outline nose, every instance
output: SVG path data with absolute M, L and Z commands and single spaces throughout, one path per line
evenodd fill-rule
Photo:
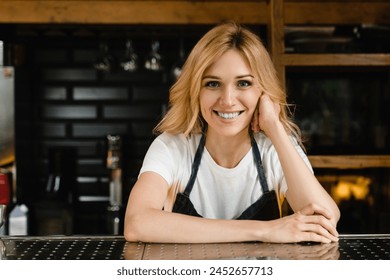
M 231 87 L 226 87 L 222 90 L 220 98 L 220 104 L 227 107 L 233 106 L 235 102 L 235 89 Z

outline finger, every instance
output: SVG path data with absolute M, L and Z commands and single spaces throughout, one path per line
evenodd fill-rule
M 337 235 L 334 234 L 335 229 L 334 229 L 322 221 L 318 221 L 317 217 L 315 217 L 316 219 L 317 220 L 312 222 L 314 223 L 307 223 L 303 225 L 302 230 L 304 231 L 313 232 L 323 236 L 335 242 L 339 241 Z
M 323 216 L 328 219 L 332 219 L 332 215 L 330 211 L 326 208 L 316 204 L 310 204 L 299 211 L 301 214 L 306 215 L 313 215 L 318 214 Z
M 331 239 L 326 237 L 322 235 L 320 235 L 314 232 L 306 231 L 308 232 L 302 232 L 301 235 L 301 242 L 312 242 L 327 243 L 331 243 L 332 241 Z
M 315 204 L 310 204 L 306 206 L 300 210 L 299 209 L 299 213 L 303 214 L 304 215 L 314 215 L 315 211 L 316 211 L 317 205 Z
M 309 223 L 319 225 L 324 228 L 328 232 L 335 237 L 338 238 L 339 235 L 336 228 L 332 222 L 332 221 L 321 215 L 316 214 L 312 215 L 309 215 L 304 217 L 304 219 L 305 223 Z
M 336 227 L 332 221 L 333 220 L 329 220 L 327 217 L 316 215 L 316 219 L 317 218 L 321 220 L 320 224 L 330 233 L 334 236 L 338 238 L 339 234 L 336 228 Z

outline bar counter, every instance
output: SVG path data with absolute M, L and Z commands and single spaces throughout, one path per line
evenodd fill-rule
M 390 260 L 390 234 L 370 234 L 368 235 L 341 235 L 338 242 L 329 244 L 305 243 L 282 244 L 253 242 L 197 244 L 143 243 L 126 242 L 123 236 L 74 236 L 22 237 L 4 236 L 0 237 L 0 260 L 47 260 L 51 259 L 60 260 L 87 260 L 100 259 L 121 260 L 125 259 L 134 260 L 187 260 L 192 259 L 197 260 L 238 259 L 242 260 L 249 259 L 269 259 L 274 260 L 278 259 L 289 260 L 360 260 L 364 259 L 373 260 Z

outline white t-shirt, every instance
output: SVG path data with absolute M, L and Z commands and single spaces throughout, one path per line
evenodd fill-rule
M 251 148 L 235 168 L 225 168 L 218 165 L 213 159 L 205 147 L 195 182 L 190 195 L 190 199 L 198 213 L 205 218 L 220 219 L 235 219 L 262 195 L 262 191 Z M 151 145 L 145 157 L 140 173 L 151 171 L 161 175 L 172 189 L 177 187 L 176 191 L 183 192 L 191 175 L 191 169 L 194 158 L 201 136 L 200 134 L 187 137 L 181 134 L 175 135 L 164 133 L 156 138 Z M 269 190 L 275 190 L 280 204 L 287 190 L 287 186 L 276 151 L 269 138 L 262 133 L 258 133 L 254 135 L 259 148 Z M 291 141 L 308 166 L 312 168 L 307 157 L 302 149 L 292 137 Z M 164 209 L 171 212 L 174 196 L 166 201 Z

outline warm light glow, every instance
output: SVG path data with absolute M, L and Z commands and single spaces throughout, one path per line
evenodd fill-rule
M 340 178 L 336 186 L 332 188 L 331 192 L 333 197 L 337 203 L 343 200 L 349 200 L 352 196 L 358 200 L 365 200 L 369 192 L 369 186 L 371 182 L 371 179 L 363 176 L 354 176 L 352 179 L 351 177 L 345 178 Z
M 15 161 L 15 157 L 12 153 L 12 155 L 8 155 L 2 158 L 0 158 L 0 165 L 5 165 L 11 163 Z

